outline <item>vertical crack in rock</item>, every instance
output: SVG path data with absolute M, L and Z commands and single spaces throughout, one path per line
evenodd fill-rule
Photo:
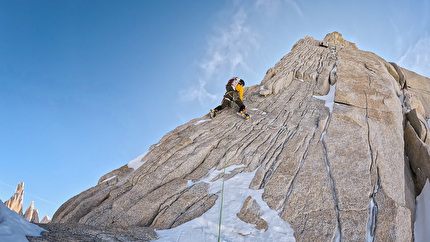
M 370 200 L 369 215 L 367 227 L 366 236 L 366 241 L 369 242 L 373 242 L 374 240 L 377 224 L 378 205 L 375 202 L 374 198 L 376 195 L 379 189 L 380 179 L 379 173 L 379 169 L 377 167 L 377 184 L 375 184 L 373 188 L 373 192 L 369 200 Z
M 290 186 L 283 204 L 283 206 L 279 209 L 278 213 L 279 213 L 284 210 L 285 207 L 289 197 L 293 189 L 295 180 L 300 172 L 306 158 L 312 142 L 314 139 L 319 127 L 319 121 L 313 133 L 312 137 L 309 141 L 306 148 L 305 152 L 303 154 L 299 167 L 290 184 Z
M 320 139 L 319 142 L 321 142 L 323 150 L 324 156 L 324 160 L 326 167 L 329 179 L 330 179 L 330 184 L 332 189 L 332 193 L 334 202 L 335 211 L 337 223 L 336 234 L 334 240 L 338 242 L 339 240 L 340 242 L 341 234 L 341 227 L 339 211 L 338 200 L 336 194 L 335 183 L 331 173 L 331 170 L 330 165 L 328 159 L 327 151 L 325 142 L 323 140 L 331 121 L 333 111 L 333 107 L 329 107 L 330 109 L 329 117 Z M 335 92 L 336 84 L 330 87 L 330 91 L 328 95 L 333 92 Z M 333 93 L 333 106 L 334 104 L 334 98 L 335 94 Z
M 336 217 L 337 223 L 337 227 L 336 232 L 335 241 L 340 241 L 341 235 L 341 226 L 340 222 L 339 209 L 338 202 L 336 194 L 335 183 L 331 173 L 330 165 L 329 165 L 326 147 L 325 143 L 322 140 L 325 134 L 325 133 L 322 136 L 321 141 L 323 149 L 324 155 L 324 159 L 328 174 L 330 181 L 335 208 Z M 324 128 L 327 129 L 329 125 L 331 117 L 331 113 L 328 121 L 327 122 L 327 126 Z M 326 132 L 326 130 L 324 130 L 324 132 Z
M 285 145 L 288 141 L 292 135 L 293 134 L 290 134 L 283 143 L 282 146 L 281 150 L 278 154 L 274 160 L 270 165 L 270 167 L 266 172 L 264 176 L 263 180 L 261 184 L 261 187 L 264 187 L 266 183 L 272 176 L 278 165 L 279 157 L 283 150 L 285 146 Z M 268 160 L 272 160 L 273 154 L 271 158 Z
M 331 76 L 333 76 L 335 82 L 333 86 L 331 84 L 329 92 L 326 96 L 321 97 L 319 96 L 313 96 L 319 99 L 325 100 L 325 106 L 329 108 L 329 116 L 323 131 L 320 138 L 319 143 L 320 141 L 322 146 L 324 157 L 324 161 L 326 166 L 327 172 L 330 182 L 334 204 L 335 211 L 337 224 L 336 232 L 335 236 L 334 241 L 341 241 L 341 228 L 339 208 L 338 201 L 336 193 L 335 182 L 331 173 L 330 162 L 329 164 L 326 145 L 324 141 L 324 138 L 330 125 L 331 120 L 334 107 L 335 99 L 335 93 L 337 81 L 337 66 L 338 62 L 337 57 L 337 53 L 335 50 L 331 53 L 336 57 L 336 61 L 334 66 L 331 72 Z
M 367 126 L 367 131 L 368 137 L 367 137 L 369 149 L 369 154 L 371 159 L 370 174 L 376 168 L 376 179 L 374 187 L 369 199 L 370 200 L 369 209 L 369 215 L 366 234 L 366 242 L 373 242 L 377 225 L 378 204 L 375 201 L 375 197 L 379 189 L 380 179 L 379 174 L 379 170 L 376 164 L 377 157 L 378 156 L 374 157 L 373 150 L 370 138 L 371 137 L 369 120 L 368 105 L 368 97 L 366 91 L 364 91 L 365 96 L 366 100 L 365 119 Z M 369 88 L 371 84 L 371 79 L 369 77 Z

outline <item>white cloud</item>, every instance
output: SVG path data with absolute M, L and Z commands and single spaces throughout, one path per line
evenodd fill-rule
M 233 15 L 230 23 L 226 26 L 217 26 L 217 33 L 209 39 L 208 46 L 207 55 L 200 66 L 206 78 L 212 78 L 214 74 L 222 70 L 228 71 L 231 76 L 239 66 L 247 68 L 247 65 L 245 61 L 246 57 L 251 50 L 258 48 L 258 44 L 256 40 L 256 35 L 251 30 L 247 23 L 247 13 L 241 8 Z
M 202 106 L 220 97 L 206 90 L 207 84 L 224 79 L 227 81 L 230 77 L 239 75 L 238 70 L 244 70 L 248 72 L 253 71 L 249 67 L 246 60 L 250 53 L 257 50 L 259 46 L 257 39 L 257 34 L 254 33 L 248 23 L 248 15 L 243 7 L 239 7 L 232 15 L 224 15 L 232 18 L 227 22 L 222 22 L 215 26 L 215 33 L 208 37 L 207 50 L 205 56 L 199 66 L 200 70 L 199 81 L 199 85 L 187 89 L 179 91 L 181 101 L 189 102 L 198 100 Z
M 399 65 L 405 68 L 413 71 L 421 75 L 428 77 L 430 77 L 430 37 L 427 36 L 420 39 L 415 45 L 410 47 L 406 52 L 400 59 L 398 62 Z
M 197 100 L 202 104 L 206 104 L 206 103 L 214 101 L 217 97 L 217 95 L 212 94 L 207 91 L 205 85 L 207 84 L 203 80 L 199 80 L 199 84 L 200 85 L 191 87 L 185 90 L 180 90 L 179 93 L 180 96 L 180 100 L 186 102 L 190 102 L 196 100 Z
M 263 40 L 262 32 L 266 31 L 261 24 L 262 20 L 279 16 L 281 9 L 286 7 L 299 16 L 303 18 L 303 13 L 298 3 L 294 0 L 258 0 L 253 2 L 242 0 L 235 1 L 225 9 L 214 27 L 213 33 L 208 35 L 207 47 L 205 55 L 199 62 L 199 75 L 197 82 L 194 86 L 184 90 L 179 91 L 180 100 L 186 102 L 199 101 L 201 106 L 205 106 L 217 99 L 221 98 L 220 93 L 214 94 L 214 86 L 219 85 L 220 81 L 226 81 L 231 77 L 244 75 L 251 76 L 256 73 L 254 69 L 250 67 L 250 58 L 254 58 L 258 52 L 260 47 L 260 41 Z

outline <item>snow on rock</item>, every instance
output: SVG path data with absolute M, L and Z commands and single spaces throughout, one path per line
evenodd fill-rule
M 198 125 L 205 122 L 211 121 L 211 119 L 205 119 L 203 120 L 199 120 L 199 121 L 194 124 L 197 125 Z
M 430 190 L 429 179 L 427 181 L 422 192 L 416 199 L 416 214 L 414 230 L 415 242 L 423 242 L 427 241 L 430 237 L 430 229 L 429 231 L 430 225 Z
M 294 232 L 289 224 L 283 220 L 278 216 L 277 212 L 269 208 L 262 198 L 263 189 L 259 190 L 250 189 L 249 185 L 255 175 L 255 172 L 241 173 L 225 181 L 224 188 L 224 199 L 222 208 L 221 227 L 221 241 L 295 241 L 294 236 Z M 218 170 L 212 169 L 206 177 L 197 182 L 205 182 L 210 183 L 210 192 L 219 196 L 214 206 L 201 216 L 177 227 L 166 230 L 158 230 L 159 241 L 186 241 L 190 242 L 207 241 L 215 241 L 218 239 L 220 215 L 221 197 L 222 186 L 223 180 L 221 179 L 211 182 L 212 179 L 223 173 L 223 170 Z M 249 195 L 261 206 L 262 211 L 261 216 L 269 225 L 266 233 L 264 229 L 256 229 L 255 225 L 244 222 L 237 217 L 243 204 Z M 232 165 L 226 168 L 226 175 L 234 170 L 243 166 Z
M 102 181 L 102 182 L 106 182 L 111 180 L 117 177 L 115 174 L 114 176 L 113 176 Z
M 321 100 L 325 101 L 325 106 L 329 108 L 331 114 L 333 112 L 334 102 L 335 92 L 336 88 L 336 84 L 330 86 L 330 90 L 328 94 L 324 96 L 318 96 L 314 95 L 313 97 L 314 97 Z
M 21 216 L 15 212 L 6 207 L 0 199 L 0 241 L 5 242 L 15 242 L 28 241 L 25 236 L 40 236 L 41 232 L 46 231 L 36 225 L 31 223 L 26 220 Z
M 145 163 L 142 161 L 143 157 L 147 154 L 145 153 L 141 155 L 134 159 L 128 163 L 128 167 L 133 169 L 136 170 L 142 165 Z

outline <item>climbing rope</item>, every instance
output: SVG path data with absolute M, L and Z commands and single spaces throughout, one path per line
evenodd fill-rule
M 220 211 L 219 222 L 218 241 L 219 242 L 220 242 L 221 236 L 221 229 L 222 213 L 224 194 L 225 173 L 226 170 L 227 158 L 229 147 L 229 146 L 231 135 L 233 128 L 234 107 L 234 103 L 232 101 L 232 116 L 230 124 L 230 133 L 229 131 L 227 146 L 225 154 L 224 166 L 223 173 L 223 177 L 221 193 L 221 198 Z

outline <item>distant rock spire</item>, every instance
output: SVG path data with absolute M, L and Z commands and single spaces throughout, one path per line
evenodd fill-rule
M 4 203 L 8 208 L 16 212 L 21 215 L 23 214 L 22 208 L 23 206 L 23 199 L 24 187 L 24 183 L 22 182 L 18 184 L 18 185 L 13 196 L 8 200 Z
M 39 218 L 38 209 L 34 209 L 33 211 L 33 215 L 30 221 L 30 222 L 35 223 L 39 223 Z
M 39 222 L 42 223 L 47 223 L 51 222 L 51 220 L 49 216 L 47 215 Z
M 28 221 L 35 223 L 39 223 L 39 217 L 38 210 L 34 208 L 34 201 L 32 201 L 30 205 L 27 209 L 23 215 L 23 201 L 24 187 L 24 183 L 22 182 L 18 184 L 18 185 L 13 196 L 8 200 L 4 203 L 7 207 L 13 211 L 14 211 L 21 215 Z M 48 216 L 49 221 L 48 222 L 50 221 L 49 217 Z
M 30 205 L 27 209 L 25 213 L 24 214 L 24 218 L 28 221 L 35 223 L 38 223 L 39 221 L 38 209 L 34 209 L 34 201 L 32 201 Z

